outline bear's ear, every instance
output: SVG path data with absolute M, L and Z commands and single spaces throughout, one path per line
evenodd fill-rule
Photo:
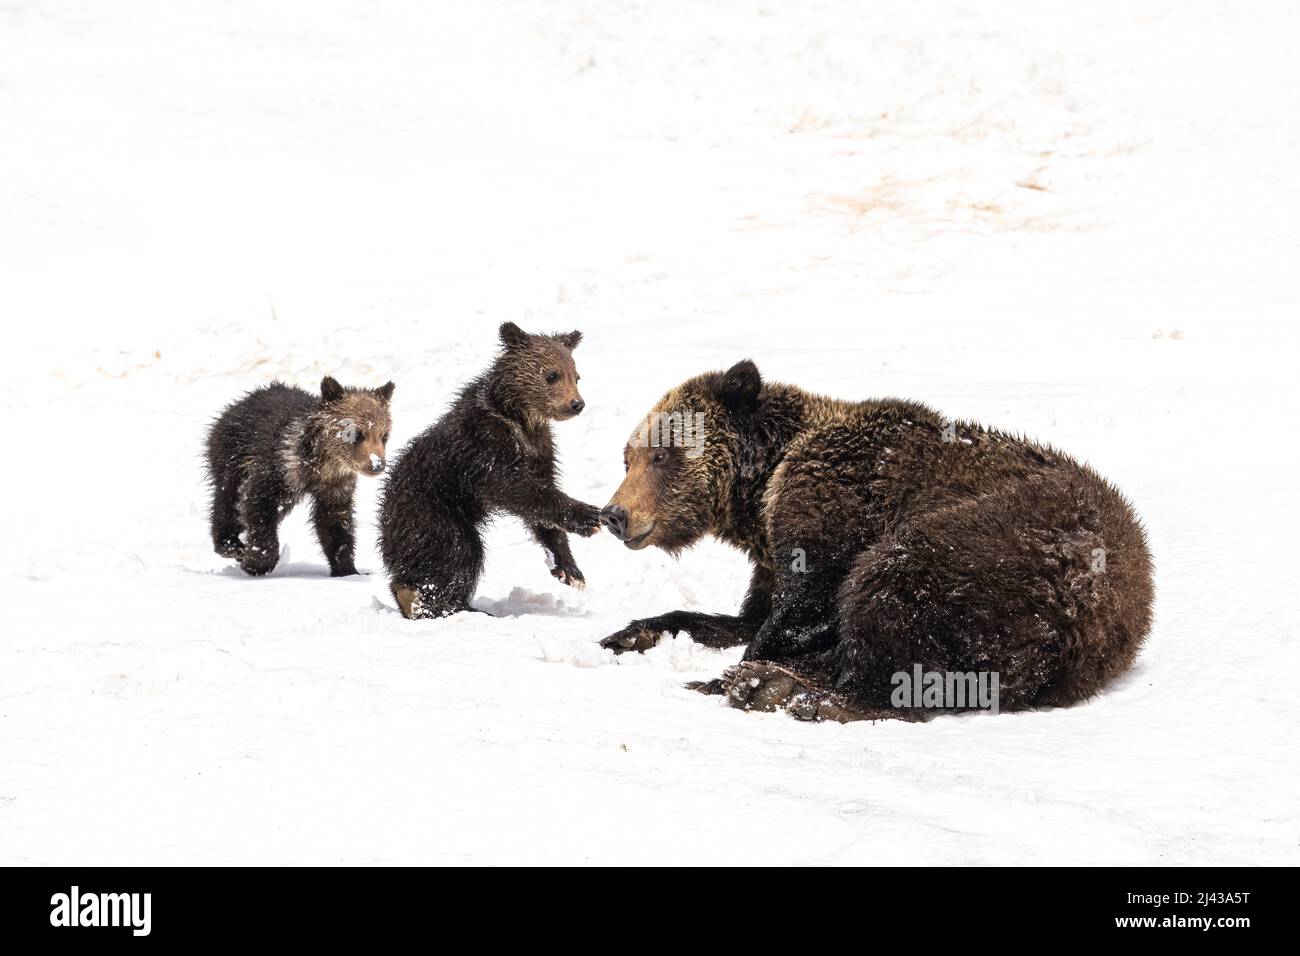
M 715 389 L 717 397 L 728 409 L 734 410 L 751 409 L 757 402 L 757 398 L 763 383 L 758 369 L 751 360 L 745 359 L 732 366 L 720 379 Z
M 528 333 L 524 332 L 519 326 L 512 322 L 506 321 L 499 328 L 500 341 L 508 348 L 520 346 L 526 344 L 529 338 Z
M 374 390 L 374 394 L 385 404 L 388 404 L 395 389 L 395 383 L 390 381 L 379 388 Z
M 325 376 L 321 383 L 321 393 L 322 399 L 326 402 L 331 402 L 339 400 L 343 397 L 345 390 L 337 380 L 330 376 Z
M 569 350 L 572 351 L 579 345 L 582 339 L 582 332 L 575 330 L 568 333 L 556 336 L 557 340 Z

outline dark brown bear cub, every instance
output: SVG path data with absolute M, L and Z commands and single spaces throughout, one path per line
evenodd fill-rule
M 385 470 L 385 447 L 391 425 L 389 404 L 394 388 L 392 381 L 377 389 L 344 388 L 333 377 L 325 377 L 319 399 L 306 391 L 278 383 L 253 391 L 228 407 L 211 427 L 207 447 L 208 470 L 212 488 L 211 529 L 216 553 L 238 560 L 242 569 L 250 575 L 265 575 L 275 568 L 279 558 L 278 525 L 305 496 L 311 496 L 313 525 L 334 577 L 354 574 L 353 498 L 357 474 L 378 475 Z
M 582 337 L 577 331 L 562 335 L 531 335 L 510 322 L 499 327 L 502 351 L 490 369 L 466 385 L 446 415 L 403 449 L 385 486 L 380 517 L 380 545 L 394 596 L 406 618 L 436 618 L 469 609 L 483 567 L 484 549 L 479 528 L 495 513 L 510 513 L 522 519 L 545 551 L 552 575 L 569 586 L 582 587 L 586 583 L 571 554 L 566 532 L 589 536 L 599 527 L 599 509 L 564 495 L 556 487 L 556 465 L 550 421 L 571 419 L 583 410 L 572 352 Z

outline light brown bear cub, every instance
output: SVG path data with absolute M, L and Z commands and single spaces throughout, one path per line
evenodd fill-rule
M 385 470 L 385 449 L 391 426 L 389 407 L 395 384 L 389 382 L 377 389 L 345 388 L 330 376 L 322 380 L 320 396 L 277 382 L 248 394 L 228 407 L 210 428 L 207 445 L 207 463 L 212 492 L 211 530 L 216 553 L 238 560 L 242 569 L 250 575 L 264 575 L 274 569 L 279 559 L 278 525 L 303 497 L 312 497 L 312 523 L 333 576 L 357 574 L 354 561 L 353 499 L 357 474 L 376 476 Z

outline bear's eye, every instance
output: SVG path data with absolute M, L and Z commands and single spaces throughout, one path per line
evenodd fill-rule
M 652 464 L 662 464 L 667 461 L 668 455 L 666 451 L 661 449 L 654 452 L 652 459 Z
M 553 384 L 559 380 L 560 376 L 558 372 L 554 371 L 549 371 L 546 375 L 545 379 L 548 384 Z
M 363 432 L 359 430 L 354 433 L 353 440 L 353 444 L 359 444 L 363 441 L 365 436 Z
M 389 434 L 391 433 L 386 432 L 382 437 L 381 442 L 386 445 L 389 439 Z

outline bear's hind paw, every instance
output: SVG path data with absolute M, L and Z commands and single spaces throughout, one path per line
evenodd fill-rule
M 728 703 L 737 709 L 770 712 L 781 709 L 796 719 L 811 721 L 833 720 L 839 722 L 874 719 L 878 716 L 861 712 L 851 705 L 840 695 L 817 686 L 800 675 L 778 665 L 762 661 L 746 661 L 725 671 L 720 683 Z

